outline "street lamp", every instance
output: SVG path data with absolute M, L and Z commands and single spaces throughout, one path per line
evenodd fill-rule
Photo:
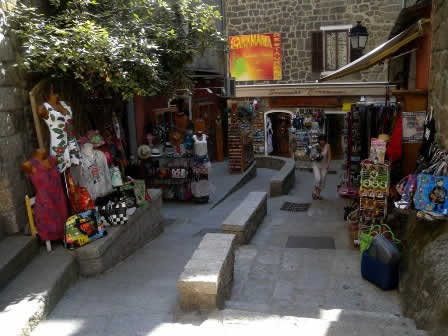
M 366 46 L 368 38 L 368 33 L 367 28 L 362 25 L 361 26 L 361 21 L 357 21 L 357 25 L 351 29 L 350 28 L 349 36 L 351 41 L 351 45 L 353 49 L 363 50 Z

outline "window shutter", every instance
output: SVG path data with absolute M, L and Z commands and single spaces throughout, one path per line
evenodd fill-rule
M 312 33 L 312 72 L 322 72 L 323 70 L 323 32 L 321 31 L 315 31 L 313 32 Z

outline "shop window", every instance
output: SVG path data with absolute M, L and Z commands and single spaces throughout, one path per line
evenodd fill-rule
M 345 26 L 333 26 L 321 27 L 321 31 L 312 32 L 312 54 L 313 58 L 312 63 L 312 72 L 330 72 L 335 71 L 347 64 L 350 63 L 350 41 L 348 34 L 351 25 Z

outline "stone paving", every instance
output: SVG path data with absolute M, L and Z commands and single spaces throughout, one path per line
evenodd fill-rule
M 274 325 L 258 334 L 271 334 L 277 330 L 278 321 L 286 321 L 282 316 L 287 314 L 300 317 L 289 332 L 309 330 L 302 335 L 322 336 L 363 335 L 362 331 L 378 322 L 369 315 L 369 320 L 357 325 L 358 330 L 348 333 L 343 331 L 331 332 L 331 322 L 342 318 L 345 314 L 357 322 L 358 311 L 365 312 L 389 313 L 383 320 L 390 321 L 392 317 L 401 315 L 397 294 L 393 292 L 382 292 L 361 279 L 359 253 L 349 248 L 345 225 L 343 219 L 343 204 L 336 195 L 337 175 L 329 175 L 327 189 L 323 194 L 325 201 L 314 201 L 307 212 L 295 213 L 279 210 L 284 201 L 310 202 L 313 179 L 312 173 L 298 171 L 296 186 L 288 196 L 269 199 L 268 214 L 250 245 L 240 247 L 236 252 L 235 277 L 231 299 L 225 303 L 228 309 L 207 317 L 179 313 L 177 306 L 176 281 L 201 238 L 202 233 L 219 229 L 220 224 L 250 191 L 268 191 L 270 177 L 277 171 L 258 169 L 258 176 L 211 211 L 211 205 L 194 205 L 178 203 L 168 203 L 164 205 L 167 226 L 163 234 L 110 271 L 95 279 L 81 279 L 75 287 L 71 289 L 45 322 L 40 324 L 32 336 L 53 335 L 69 336 L 94 335 L 133 335 L 137 336 L 178 335 L 235 335 L 233 327 L 246 335 L 256 331 L 252 321 L 269 321 L 274 314 L 280 314 Z M 336 250 L 288 249 L 284 247 L 290 235 L 305 236 L 328 236 L 334 238 Z M 218 189 L 228 187 L 229 182 L 222 178 L 213 181 Z M 229 316 L 239 315 L 239 322 L 229 322 Z M 402 329 L 403 334 L 394 331 L 395 335 L 413 335 Z M 368 335 L 391 335 L 379 331 Z M 271 314 L 264 317 L 251 316 L 263 313 Z M 354 313 L 344 313 L 341 309 L 354 310 Z M 392 319 L 395 327 L 403 322 Z M 306 329 L 306 325 L 315 324 L 316 328 Z M 332 308 L 338 308 L 336 318 Z M 242 313 L 235 312 L 231 309 L 241 309 Z M 309 317 L 316 319 L 311 321 L 304 319 Z
M 151 242 L 111 270 L 95 278 L 81 278 L 75 286 L 71 288 L 49 316 L 34 332 L 33 336 L 47 336 L 51 335 L 66 336 L 105 335 L 131 336 L 150 335 L 153 330 L 164 323 L 173 322 L 177 301 L 176 282 L 184 267 L 201 239 L 200 233 L 212 229 L 219 229 L 222 222 L 227 216 L 245 197 L 249 191 L 267 191 L 270 179 L 277 171 L 259 168 L 257 177 L 249 182 L 219 205 L 211 210 L 213 203 L 217 201 L 239 180 L 238 176 L 225 174 L 225 163 L 214 165 L 210 179 L 215 188 L 209 204 L 174 203 L 164 203 L 163 212 L 166 219 L 166 227 L 161 236 Z

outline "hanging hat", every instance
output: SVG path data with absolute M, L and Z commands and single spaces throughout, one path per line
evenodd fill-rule
M 388 142 L 390 139 L 389 135 L 385 134 L 380 134 L 378 137 L 378 139 L 384 141 L 384 142 Z
M 157 148 L 153 148 L 151 152 L 151 156 L 154 157 L 160 157 L 161 155 L 161 153 L 159 149 Z
M 151 157 L 151 148 L 147 145 L 142 145 L 138 147 L 138 151 L 137 152 L 138 156 L 141 160 L 145 160 Z

